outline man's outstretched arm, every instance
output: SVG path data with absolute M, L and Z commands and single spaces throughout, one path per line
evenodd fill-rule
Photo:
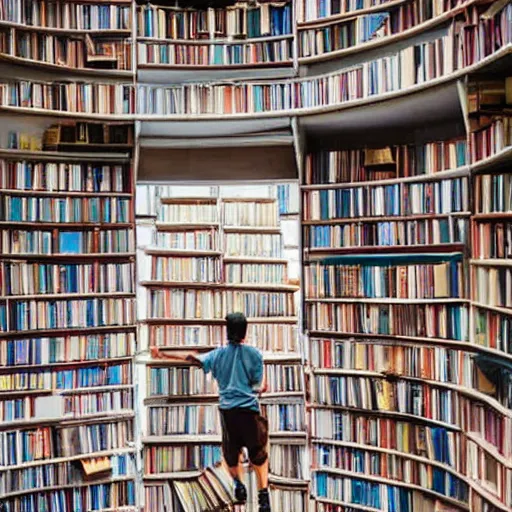
M 199 357 L 199 353 L 193 350 L 183 351 L 175 351 L 169 352 L 161 350 L 160 351 L 160 347 L 152 346 L 150 350 L 151 356 L 154 359 L 174 361 L 180 361 L 187 362 L 196 366 L 201 366 L 203 365 Z

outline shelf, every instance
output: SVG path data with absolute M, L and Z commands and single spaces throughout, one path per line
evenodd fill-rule
M 159 231 L 191 231 L 211 229 L 220 229 L 220 223 L 174 223 L 160 222 L 156 222 L 156 229 Z
M 56 464 L 65 462 L 104 457 L 126 454 L 132 454 L 136 452 L 133 448 L 118 448 L 116 449 L 82 454 L 66 457 L 61 457 L 44 459 L 21 463 L 21 464 L 5 466 L 0 466 L 0 471 L 11 470 L 15 470 L 51 464 Z
M 82 223 L 68 222 L 70 223 L 62 222 L 46 222 L 24 221 L 0 221 L 0 227 L 23 228 L 38 228 L 45 229 L 43 228 L 53 229 L 78 229 L 82 230 L 89 229 L 98 229 L 105 230 L 134 228 L 133 227 L 132 223 L 112 223 L 92 222 Z
M 299 64 L 303 64 L 307 65 L 345 57 L 395 43 L 426 32 L 450 20 L 480 0 L 470 0 L 454 8 L 408 28 L 400 32 L 381 37 L 377 37 L 361 43 L 345 48 L 310 56 L 298 57 Z M 318 21 L 312 26 L 298 25 L 299 33 L 298 38 L 300 38 L 300 32 L 319 28 L 339 23 L 341 21 L 351 21 L 361 16 L 357 11 L 353 11 L 353 15 L 340 18 L 335 21 L 331 19 L 322 23 Z M 391 1 L 372 8 L 373 10 L 386 11 L 392 6 L 399 5 L 409 0 L 398 0 L 397 2 Z M 375 9 L 375 7 L 380 7 L 380 9 Z
M 162 256 L 185 257 L 218 257 L 224 254 L 220 251 L 208 250 L 199 250 L 171 249 L 147 248 L 145 250 L 146 254 L 154 256 Z
M 18 113 L 24 115 L 28 115 L 52 117 L 79 119 L 99 120 L 110 121 L 125 121 L 127 122 L 134 121 L 136 116 L 131 113 L 116 114 L 102 113 L 94 113 L 76 112 L 46 109 L 34 107 L 23 107 L 0 105 L 0 112 L 11 113 Z
M 58 491 L 64 489 L 77 489 L 97 485 L 103 485 L 120 482 L 135 481 L 137 475 L 132 475 L 128 476 L 117 476 L 104 479 L 93 480 L 88 482 L 86 481 L 77 482 L 70 484 L 57 485 L 42 487 L 38 486 L 30 489 L 26 489 L 5 493 L 2 495 L 2 499 L 8 499 L 23 495 L 44 493 L 54 491 Z M 125 507 L 116 507 L 116 510 L 124 510 Z
M 139 285 L 151 288 L 189 288 L 212 289 L 232 290 L 251 291 L 268 291 L 297 292 L 300 288 L 294 285 L 278 284 L 243 284 L 219 283 L 221 282 L 214 283 L 178 281 L 142 281 Z
M 226 264 L 231 264 L 235 263 L 240 264 L 249 264 L 253 263 L 256 264 L 260 263 L 279 264 L 287 265 L 290 262 L 287 260 L 282 258 L 262 257 L 235 256 L 225 256 L 222 261 Z
M 52 418 L 37 417 L 26 420 L 5 421 L 0 423 L 0 430 L 18 429 L 29 428 L 34 426 L 39 427 L 46 425 L 59 424 L 60 426 L 78 423 L 79 424 L 97 423 L 105 422 L 105 420 L 112 421 L 129 418 L 134 418 L 135 414 L 132 410 L 125 410 L 123 411 L 113 411 L 89 414 L 85 414 L 78 416 L 64 416 Z
M 497 266 L 508 266 L 512 267 L 512 259 L 471 259 L 470 264 L 477 266 L 488 266 L 492 267 Z
M 292 34 L 282 34 L 284 35 L 268 36 L 262 36 L 253 38 L 233 39 L 229 39 L 226 37 L 220 37 L 216 39 L 177 39 L 141 36 L 137 36 L 137 42 L 176 45 L 225 45 L 227 46 L 232 45 L 255 44 L 273 41 L 279 41 L 289 39 L 293 39 L 294 35 Z M 254 66 L 254 63 L 249 64 Z
M 116 78 L 129 79 L 135 76 L 135 70 L 106 69 L 81 67 L 76 67 L 58 64 L 15 56 L 4 53 L 0 53 L 0 62 L 3 62 L 44 70 L 54 73 L 61 71 L 65 75 L 74 74 L 84 76 L 96 76 L 104 78 Z M 103 36 L 103 31 L 96 31 L 97 36 Z M 109 37 L 111 31 L 106 31 L 106 36 Z M 65 32 L 59 30 L 59 35 Z M 83 31 L 75 31 L 73 32 L 83 33 Z M 125 38 L 128 38 L 128 34 L 125 34 Z M 28 26 L 30 31 L 32 27 Z M 66 31 L 68 33 L 71 31 Z
M 192 479 L 198 478 L 203 472 L 199 470 L 193 470 L 191 471 L 187 471 L 168 473 L 146 474 L 143 475 L 143 480 L 152 480 L 163 481 L 168 482 L 169 480 Z
M 316 303 L 320 302 L 325 303 L 346 303 L 350 304 L 354 303 L 371 304 L 439 304 L 462 303 L 469 303 L 469 300 L 464 298 L 422 298 L 418 299 L 384 298 L 308 298 L 304 300 L 307 303 Z
M 20 295 L 0 296 L 0 300 L 6 301 L 41 300 L 84 300 L 98 298 L 135 298 L 135 292 L 113 292 L 91 293 L 86 293 L 76 292 L 74 293 L 61 293 L 63 294 L 51 293 L 47 294 L 43 293 L 28 295 Z
M 371 475 L 364 473 L 353 472 L 336 468 L 326 467 L 322 467 L 320 468 L 313 468 L 311 471 L 328 473 L 347 478 L 367 480 L 376 483 L 406 488 L 418 491 L 425 494 L 429 495 L 458 507 L 466 511 L 470 511 L 468 504 L 459 501 L 455 499 L 437 492 L 433 490 L 427 489 L 419 485 L 409 483 L 399 480 L 389 479 Z
M 477 213 L 472 216 L 473 221 L 474 220 L 511 220 L 512 218 L 512 212 L 503 212 L 501 213 Z
M 115 385 L 92 386 L 88 387 L 77 387 L 70 389 L 59 389 L 58 391 L 60 395 L 66 395 L 83 394 L 100 392 L 105 391 L 134 390 L 134 384 L 125 384 L 119 385 Z
M 63 162 L 79 162 L 81 163 L 85 161 L 89 162 L 130 162 L 131 159 L 128 153 L 101 153 L 52 151 L 13 149 L 0 149 L 0 158 L 16 160 L 54 161 Z M 85 148 L 89 146 L 89 145 L 83 147 Z
M 471 212 L 451 212 L 453 213 L 441 214 L 418 214 L 389 216 L 359 217 L 317 220 L 302 220 L 302 226 L 319 225 L 334 225 L 356 223 L 354 224 L 400 221 L 430 220 L 448 218 L 462 218 L 471 216 Z
M 58 28 L 35 25 L 31 25 L 3 20 L 0 20 L 0 27 L 10 28 L 14 28 L 21 31 L 53 33 L 63 35 L 67 35 L 88 34 L 92 36 L 111 37 L 120 37 L 124 36 L 127 37 L 131 36 L 131 29 L 74 29 Z M 74 2 L 79 0 L 70 0 Z
M 192 325 L 225 324 L 225 319 L 223 318 L 212 319 L 196 318 L 179 319 L 159 318 L 152 318 L 143 320 L 142 323 L 153 325 Z M 248 323 L 262 324 L 272 323 L 283 324 L 281 323 L 294 324 L 298 322 L 298 317 L 259 317 L 255 318 L 249 317 L 247 319 Z
M 224 226 L 223 229 L 225 233 L 238 233 L 242 234 L 246 233 L 265 234 L 281 234 L 281 230 L 280 227 L 265 227 L 243 226 Z
M 2 193 L 8 195 L 32 196 L 67 197 L 101 198 L 110 198 L 114 197 L 121 198 L 131 198 L 134 196 L 130 193 L 108 192 L 87 192 L 65 191 L 54 191 L 9 189 L 2 189 Z
M 471 170 L 475 173 L 480 173 L 491 172 L 494 168 L 498 167 L 503 164 L 509 164 L 512 157 L 512 147 L 509 146 L 497 153 L 484 159 L 478 161 L 471 164 Z
M 487 310 L 508 315 L 512 315 L 512 308 L 508 308 L 497 306 L 485 304 L 475 301 L 471 301 L 471 305 L 478 308 L 487 309 Z
M 155 436 L 143 437 L 141 441 L 144 445 L 153 444 L 184 444 L 188 443 L 201 444 L 221 444 L 221 435 L 201 434 L 188 434 L 186 435 L 175 435 Z
M 114 325 L 106 326 L 84 327 L 74 326 L 76 327 L 31 330 L 2 332 L 0 335 L 2 339 L 38 337 L 64 337 L 68 335 L 79 334 L 89 334 L 113 332 L 135 331 L 136 325 L 131 324 L 129 325 Z
M 137 253 L 88 253 L 78 254 L 64 253 L 42 254 L 18 253 L 4 253 L 0 255 L 0 260 L 52 260 L 64 261 L 68 260 L 72 261 L 81 260 L 110 259 L 134 259 Z
M 312 184 L 302 185 L 300 188 L 307 191 L 316 190 L 333 190 L 349 188 L 364 187 L 380 186 L 404 183 L 411 183 L 437 181 L 454 178 L 467 177 L 471 175 L 471 172 L 469 166 L 463 166 L 457 169 L 441 171 L 430 174 L 379 180 L 357 181 L 339 183 L 317 184 Z
M 359 247 L 355 246 L 349 247 L 325 247 L 303 248 L 308 261 L 312 261 L 334 255 L 353 254 L 363 254 L 388 253 L 392 254 L 399 253 L 424 253 L 431 250 L 438 252 L 448 253 L 453 252 L 462 252 L 467 247 L 463 244 L 452 243 L 454 244 L 435 244 L 413 245 L 391 246 L 367 246 Z
M 35 364 L 11 365 L 0 365 L 0 373 L 6 372 L 29 371 L 33 370 L 38 371 L 43 368 L 57 368 L 78 367 L 91 365 L 92 366 L 106 366 L 119 363 L 120 362 L 128 362 L 133 360 L 133 356 L 125 356 L 108 358 L 70 361 L 58 362 L 50 362 Z

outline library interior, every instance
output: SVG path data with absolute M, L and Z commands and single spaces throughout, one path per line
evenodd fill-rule
M 0 0 L 0 512 L 512 512 L 512 0 Z M 199 364 L 213 350 L 226 355 L 233 344 L 258 358 L 262 379 L 245 378 L 261 410 L 250 417 L 267 428 L 268 483 L 262 492 L 250 447 L 238 457 L 243 476 L 236 481 L 223 456 L 226 446 L 225 411 L 218 405 L 226 386 Z M 248 319 L 243 343 L 228 340 L 228 314 L 238 312 Z M 246 498 L 237 495 L 238 484 L 245 486 Z M 193 351 L 196 357 L 178 358 L 185 351 Z

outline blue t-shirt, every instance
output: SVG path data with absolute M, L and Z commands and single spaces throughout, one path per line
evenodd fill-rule
M 218 348 L 204 355 L 198 357 L 205 373 L 211 372 L 218 384 L 219 388 L 220 402 L 219 406 L 222 410 L 239 408 L 248 409 L 259 412 L 259 407 L 256 388 L 260 386 L 263 378 L 263 358 L 261 352 L 253 347 L 231 343 L 224 347 Z

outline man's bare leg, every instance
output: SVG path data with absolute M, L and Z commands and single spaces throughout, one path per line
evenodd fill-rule
M 268 458 L 263 464 L 258 466 L 253 464 L 253 467 L 256 474 L 258 490 L 267 489 L 268 486 L 269 463 Z
M 234 480 L 234 492 L 236 501 L 240 503 L 245 503 L 247 499 L 247 490 L 243 482 L 244 478 L 243 459 L 242 453 L 240 453 L 238 464 L 237 466 L 227 466 L 230 474 Z

